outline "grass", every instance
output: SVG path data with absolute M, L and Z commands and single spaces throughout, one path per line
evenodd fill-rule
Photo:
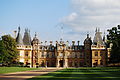
M 31 68 L 19 67 L 0 67 L 0 74 L 6 73 L 19 72 L 23 71 L 36 70 L 41 68 Z
M 38 76 L 27 80 L 109 80 L 107 79 L 112 80 L 120 80 L 120 68 L 118 67 L 101 67 L 103 68 L 98 67 L 96 68 L 70 68 L 61 70 L 54 72 L 49 73 L 41 76 Z

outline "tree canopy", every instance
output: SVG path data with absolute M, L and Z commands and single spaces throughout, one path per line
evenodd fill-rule
M 120 62 L 120 25 L 116 26 L 118 27 L 113 27 L 113 28 L 108 30 L 109 34 L 107 35 L 108 43 L 111 44 L 112 44 L 111 52 L 110 61 L 112 63 L 116 63 Z
M 17 53 L 16 42 L 14 38 L 13 38 L 9 35 L 5 35 L 1 37 L 0 44 L 0 63 L 7 63 L 11 64 L 12 63 L 16 60 L 17 56 L 18 51 Z

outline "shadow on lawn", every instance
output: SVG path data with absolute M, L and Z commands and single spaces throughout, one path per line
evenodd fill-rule
M 120 76 L 119 78 L 120 72 L 118 72 L 118 73 L 113 71 L 112 73 L 111 71 L 109 72 L 110 71 L 106 72 L 100 70 L 102 69 L 83 69 L 77 68 L 79 69 L 66 69 L 62 70 L 47 74 L 36 77 L 29 79 L 27 80 L 109 80 L 107 79 L 112 80 L 110 79 L 114 80 L 112 79 L 116 80 L 120 80 Z M 110 75 L 114 74 L 113 75 L 113 76 Z
M 120 80 L 120 77 L 105 77 L 100 75 L 88 74 L 71 74 L 73 75 L 69 74 L 62 74 L 58 75 L 54 74 L 46 74 L 48 75 L 43 75 L 39 77 L 31 78 L 33 79 L 27 79 L 30 80 L 108 80 L 109 79 Z

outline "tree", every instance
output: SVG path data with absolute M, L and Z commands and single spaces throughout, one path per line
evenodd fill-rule
M 6 57 L 5 53 L 8 53 L 4 50 L 6 49 L 4 48 L 2 40 L 0 40 L 0 63 L 3 63 L 5 61 Z
M 3 37 L 2 35 L 2 40 L 0 40 L 0 62 L 5 63 L 9 63 L 10 64 L 14 62 L 17 58 L 17 55 L 18 51 L 17 53 L 16 42 L 14 38 L 13 38 L 9 35 L 4 35 Z
M 108 43 L 108 44 L 112 43 L 113 45 L 111 49 L 111 53 L 110 60 L 111 63 L 116 63 L 120 62 L 120 25 L 116 26 L 118 27 L 113 27 L 113 28 L 108 30 L 109 34 L 107 35 Z

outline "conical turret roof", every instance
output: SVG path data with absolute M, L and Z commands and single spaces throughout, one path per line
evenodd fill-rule
M 96 29 L 96 32 L 93 40 L 93 44 L 97 45 L 99 43 L 101 45 L 103 45 L 103 41 L 101 35 L 101 33 L 99 29 Z
M 31 41 L 30 32 L 28 29 L 25 29 L 24 38 L 23 36 L 23 41 L 24 45 L 31 45 Z
M 17 45 L 23 45 L 23 41 L 22 37 L 20 33 L 20 27 L 18 27 L 18 34 L 16 38 Z

